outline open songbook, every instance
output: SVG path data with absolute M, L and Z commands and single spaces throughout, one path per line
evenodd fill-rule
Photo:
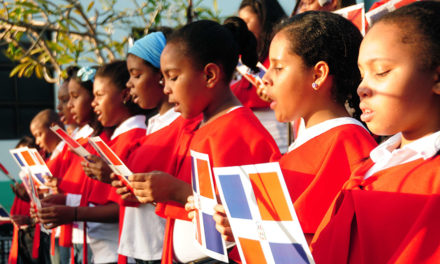
M 18 165 L 21 170 L 23 170 L 31 175 L 33 179 L 37 182 L 39 188 L 44 189 L 49 187 L 45 186 L 46 181 L 44 177 L 52 178 L 53 176 L 43 159 L 37 150 L 33 148 L 21 147 L 23 148 L 11 149 L 10 152 L 11 155 Z
M 133 174 L 131 171 L 121 160 L 114 152 L 101 138 L 97 136 L 98 137 L 90 137 L 89 142 L 109 166 L 112 170 L 125 185 L 132 191 L 133 191 L 132 187 L 128 179 L 129 176 Z
M 67 132 L 57 125 L 53 126 L 49 128 L 68 145 L 76 154 L 86 159 L 87 155 L 92 155 L 80 144 L 77 141 L 67 134 Z

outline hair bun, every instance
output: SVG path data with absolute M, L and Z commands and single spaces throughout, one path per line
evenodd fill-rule
M 239 54 L 241 55 L 241 59 L 243 63 L 252 69 L 257 71 L 258 69 L 256 65 L 258 61 L 257 48 L 257 42 L 255 37 L 252 32 L 249 31 L 247 26 L 245 22 L 241 18 L 234 16 L 227 18 L 224 23 L 223 26 L 229 30 L 232 34 L 238 46 Z

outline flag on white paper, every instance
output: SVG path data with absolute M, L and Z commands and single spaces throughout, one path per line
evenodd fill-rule
M 206 255 L 224 262 L 228 262 L 228 257 L 225 242 L 222 238 L 220 233 L 216 229 L 216 224 L 213 218 L 215 204 L 218 204 L 215 193 L 209 158 L 207 154 L 196 152 L 191 150 L 192 174 L 192 184 L 195 207 L 196 207 L 194 221 L 196 244 Z
M 365 22 L 365 12 L 364 3 L 359 3 L 361 4 L 356 4 L 345 8 L 339 9 L 333 12 L 342 16 L 353 23 L 359 30 L 362 34 L 363 35 L 365 35 L 365 29 L 366 31 Z
M 250 264 L 261 263 L 314 263 L 312 256 L 299 223 L 278 163 L 261 164 L 241 166 L 214 168 L 217 186 L 223 204 L 225 208 L 240 255 L 242 262 Z
M 368 27 L 370 27 L 379 19 L 384 15 L 393 11 L 396 10 L 396 9 L 414 2 L 416 2 L 416 0 L 392 0 L 388 2 L 372 10 L 371 10 L 365 14 Z
M 107 144 L 99 137 L 92 137 L 88 139 L 92 146 L 99 154 L 109 166 L 112 170 L 125 185 L 132 191 L 133 191 L 130 181 L 128 179 L 129 176 L 133 174 L 132 172 L 121 160 Z
M 26 171 L 29 170 L 30 174 L 33 178 L 38 184 L 41 189 L 49 188 L 45 185 L 46 179 L 45 181 L 44 176 L 51 178 L 53 177 L 52 174 L 47 166 L 41 156 L 36 149 L 32 148 L 22 147 L 23 148 L 11 149 L 10 153 L 21 169 Z
M 62 128 L 57 125 L 55 125 L 49 128 L 59 137 L 78 155 L 84 158 L 90 154 L 85 148 L 74 139 L 70 136 Z

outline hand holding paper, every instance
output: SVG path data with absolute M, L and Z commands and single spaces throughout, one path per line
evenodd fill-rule
M 109 167 L 120 179 L 127 187 L 128 189 L 132 190 L 132 187 L 128 177 L 133 174 L 130 169 L 126 166 L 114 152 L 100 137 L 92 137 L 88 139 L 90 143 L 93 147 L 99 154 L 104 161 L 106 162 Z M 98 171 L 99 171 L 103 168 L 99 168 Z

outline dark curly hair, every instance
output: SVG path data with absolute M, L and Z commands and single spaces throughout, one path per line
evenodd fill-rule
M 251 68 L 256 70 L 256 65 L 258 61 L 258 57 L 256 51 L 256 40 L 253 34 L 249 31 L 245 22 L 241 19 L 237 17 L 231 17 L 226 19 L 224 25 L 208 20 L 202 20 L 194 22 L 184 26 L 173 33 L 169 38 L 168 43 L 178 43 L 182 48 L 185 56 L 190 57 L 198 67 L 202 68 L 209 63 L 216 63 L 222 67 L 225 77 L 225 81 L 229 83 L 236 66 L 238 62 L 239 54 L 241 55 L 242 62 Z
M 401 42 L 407 44 L 414 45 L 419 55 L 419 60 L 425 70 L 431 70 L 440 65 L 440 2 L 428 1 L 421 2 L 416 2 L 406 6 L 399 8 L 392 12 L 385 15 L 375 23 L 393 23 L 398 25 L 402 33 Z
M 331 91 L 334 100 L 341 105 L 347 104 L 356 111 L 354 111 L 353 117 L 359 120 L 361 113 L 359 106 L 359 98 L 357 95 L 357 88 L 360 83 L 361 78 L 357 63 L 360 44 L 362 40 L 362 36 L 358 29 L 349 21 L 341 16 L 330 12 L 308 11 L 292 17 L 284 21 L 277 28 L 276 32 L 284 31 L 291 44 L 291 51 L 301 57 L 307 67 L 313 67 L 318 61 L 325 61 L 329 67 L 329 75 L 333 76 L 334 83 Z

